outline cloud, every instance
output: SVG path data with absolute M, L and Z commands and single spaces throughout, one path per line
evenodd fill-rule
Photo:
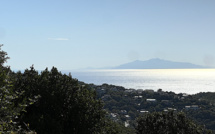
M 48 40 L 55 40 L 62 41 L 66 41 L 70 39 L 67 38 L 48 38 Z

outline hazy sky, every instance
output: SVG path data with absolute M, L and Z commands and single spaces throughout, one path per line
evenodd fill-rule
M 114 66 L 135 60 L 147 60 L 153 58 L 160 58 L 173 61 L 180 61 L 203 65 L 215 66 L 215 0 L 73 0 L 0 0 L 0 5 L 1 9 L 0 14 L 1 19 L 0 24 L 0 44 L 4 44 L 3 50 L 6 51 L 11 59 L 8 62 L 12 69 L 22 69 L 29 68 L 33 63 L 36 69 L 43 69 L 54 66 L 61 70 L 67 70 L 81 68 Z

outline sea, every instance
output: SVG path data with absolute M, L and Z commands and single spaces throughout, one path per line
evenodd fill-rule
M 104 70 L 98 69 L 100 70 L 81 70 L 71 71 L 72 77 L 77 79 L 86 83 L 92 83 L 96 85 L 101 85 L 105 83 L 120 86 L 122 86 L 128 89 L 132 88 L 133 89 L 151 89 L 155 91 L 159 90 L 157 89 L 161 89 L 164 91 L 171 91 L 176 93 L 180 93 L 195 94 L 201 92 L 215 92 L 215 69 L 119 69 L 113 70 L 115 69 Z

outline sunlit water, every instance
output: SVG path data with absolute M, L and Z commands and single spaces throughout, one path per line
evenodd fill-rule
M 215 92 L 215 69 L 144 69 L 142 70 L 101 70 L 75 71 L 71 72 L 74 79 L 75 78 L 76 78 L 81 81 L 88 83 L 93 83 L 97 85 L 100 85 L 104 83 L 116 85 L 126 87 L 124 88 L 145 89 L 152 89 L 156 91 L 157 89 L 161 89 L 165 91 L 172 91 L 178 93 L 183 93 L 194 94 L 200 92 Z

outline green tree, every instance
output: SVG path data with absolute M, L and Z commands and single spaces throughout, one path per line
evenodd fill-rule
M 198 125 L 191 120 L 186 117 L 184 113 L 181 112 L 177 113 L 173 111 L 168 111 L 170 112 L 156 112 L 148 114 L 146 114 L 138 119 L 137 122 L 138 124 L 136 128 L 136 133 L 139 134 L 198 134 L 211 133 L 211 131 L 204 129 L 202 126 Z
M 105 119 L 103 123 L 104 123 L 103 128 L 102 134 L 135 134 L 135 130 L 134 129 L 125 127 L 124 124 L 121 124 L 118 122 L 113 121 L 109 119 Z
M 78 134 L 79 133 L 83 134 L 100 133 L 102 130 L 102 122 L 105 115 L 101 101 L 96 99 L 96 94 L 94 90 L 91 90 L 84 86 L 80 86 L 78 83 L 78 80 L 72 78 L 72 76 L 63 74 L 53 67 L 50 71 L 46 69 L 40 73 L 35 70 L 33 66 L 29 69 L 31 70 L 26 69 L 24 73 L 17 73 L 16 79 L 14 83 L 15 89 L 18 91 L 24 90 L 24 95 L 22 96 L 27 96 L 31 98 L 38 97 L 38 101 L 31 105 L 26 108 L 27 113 L 23 113 L 22 118 L 23 121 L 30 124 L 30 128 L 34 130 L 38 133 L 44 133 L 42 134 L 51 133 L 55 133 L 59 134 L 70 133 Z
M 2 46 L 4 45 L 0 44 L 0 64 L 1 69 L 5 68 L 7 68 L 3 66 L 4 64 L 9 58 L 7 55 L 7 53 L 1 49 Z
M 8 80 L 7 70 L 6 67 L 3 66 L 4 62 L 6 62 L 7 56 L 6 52 L 2 51 L 0 51 L 0 119 L 0 131 L 8 131 L 13 129 L 13 123 L 12 125 L 13 120 L 13 116 L 16 116 L 16 114 L 13 114 L 13 105 L 12 101 L 16 96 L 13 95 L 11 88 L 11 84 Z M 0 47 L 1 49 L 1 45 Z
M 21 128 L 20 123 L 19 116 L 21 112 L 25 110 L 25 108 L 27 105 L 27 103 L 16 103 L 16 100 L 20 97 L 21 93 L 19 92 L 15 92 L 13 87 L 13 83 L 11 81 L 10 75 L 10 71 L 9 67 L 3 65 L 9 58 L 8 56 L 7 58 L 7 53 L 1 50 L 2 45 L 0 45 L 0 133 L 10 132 L 10 133 L 14 131 L 17 132 L 26 131 Z

